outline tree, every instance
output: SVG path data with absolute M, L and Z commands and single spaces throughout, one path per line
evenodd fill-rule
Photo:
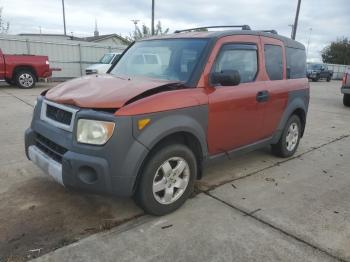
M 333 42 L 329 45 L 327 46 L 321 51 L 322 59 L 324 63 L 339 64 L 350 65 L 350 40 L 347 38 L 343 38 L 341 39 L 337 39 L 337 41 Z
M 136 30 L 127 37 L 125 38 L 130 42 L 132 42 L 136 40 L 151 36 L 151 29 L 147 26 L 144 23 L 141 28 L 137 26 L 136 25 Z M 160 21 L 158 21 L 155 28 L 155 35 L 163 35 L 168 33 L 169 32 L 169 28 L 163 30 L 163 28 Z
M 10 24 L 9 22 L 5 22 L 3 19 L 3 7 L 0 7 L 0 34 L 7 34 L 9 30 Z

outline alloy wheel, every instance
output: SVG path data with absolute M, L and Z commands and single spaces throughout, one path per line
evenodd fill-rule
M 178 157 L 172 157 L 164 162 L 157 170 L 153 180 L 153 187 L 152 187 L 154 198 L 155 196 L 156 201 L 162 204 L 172 204 L 182 196 L 186 189 L 189 183 L 190 177 L 190 169 L 188 164 L 184 158 Z

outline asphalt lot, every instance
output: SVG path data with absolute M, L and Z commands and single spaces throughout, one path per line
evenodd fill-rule
M 47 177 L 26 159 L 23 150 L 23 131 L 29 126 L 35 98 L 39 93 L 52 84 L 41 84 L 31 90 L 22 90 L 0 84 L 0 143 L 2 147 L 0 154 L 0 260 L 19 260 L 33 258 L 97 232 L 106 231 L 105 233 L 92 236 L 69 247 L 57 250 L 53 255 L 45 256 L 41 260 L 64 261 L 83 253 L 87 256 L 79 261 L 88 261 L 88 256 L 92 250 L 96 256 L 118 255 L 121 261 L 161 258 L 171 248 L 184 251 L 182 258 L 188 261 L 197 259 L 208 260 L 216 254 L 219 261 L 232 260 L 233 256 L 240 260 L 252 260 L 327 261 L 338 259 L 350 261 L 350 223 L 348 219 L 350 212 L 349 196 L 350 179 L 348 175 L 350 168 L 350 109 L 343 107 L 339 81 L 311 83 L 311 100 L 306 131 L 296 156 L 288 160 L 280 159 L 270 155 L 268 148 L 228 160 L 208 168 L 203 179 L 197 183 L 198 191 L 207 191 L 191 199 L 181 210 L 162 218 L 143 216 L 142 211 L 129 199 L 120 199 L 79 193 L 66 190 Z M 115 248 L 108 252 L 102 247 L 92 249 L 96 239 L 107 239 Z M 168 223 L 175 225 L 163 234 L 159 233 L 158 227 Z M 175 243 L 164 249 L 158 249 L 169 237 Z M 125 230 L 109 229 L 124 222 Z M 205 245 L 206 251 L 199 254 L 200 245 Z M 157 256 L 145 252 L 152 247 Z M 201 224 L 190 222 L 203 219 Z M 185 232 L 192 232 L 183 240 Z M 193 248 L 188 251 L 188 240 Z M 147 239 L 147 245 L 139 241 Z M 132 246 L 140 248 L 129 251 Z M 141 220 L 140 224 L 133 222 Z

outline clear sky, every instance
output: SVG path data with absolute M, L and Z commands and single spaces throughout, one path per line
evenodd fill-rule
M 297 0 L 176 0 L 156 0 L 156 20 L 160 20 L 165 28 L 169 28 L 171 32 L 177 29 L 200 26 L 215 25 L 249 24 L 254 29 L 276 29 L 281 35 L 290 36 L 291 27 L 287 26 L 294 22 Z M 66 12 L 67 32 L 79 36 L 89 36 L 93 34 L 95 21 L 97 19 L 100 34 L 117 33 L 124 36 L 133 31 L 134 26 L 130 19 L 138 19 L 140 24 L 150 25 L 151 9 L 151 0 L 65 0 Z M 339 37 L 350 37 L 350 0 L 302 0 L 297 39 L 307 46 L 311 27 L 312 31 L 310 39 L 309 60 L 314 61 L 320 61 L 320 52 L 325 45 Z M 62 11 L 61 0 L 0 0 L 0 7 L 4 7 L 3 14 L 5 21 L 10 21 L 10 34 L 27 33 L 39 33 L 40 27 L 43 33 L 63 33 Z

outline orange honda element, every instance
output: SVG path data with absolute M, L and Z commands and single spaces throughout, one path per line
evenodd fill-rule
M 271 152 L 280 157 L 291 157 L 296 151 L 304 132 L 309 101 L 309 85 L 306 76 L 306 59 L 304 45 L 279 35 L 274 31 L 254 31 L 245 25 L 233 30 L 199 32 L 194 29 L 178 31 L 173 34 L 140 40 L 131 45 L 106 74 L 86 76 L 63 83 L 43 93 L 38 97 L 31 125 L 25 134 L 25 146 L 27 157 L 65 187 L 79 189 L 95 193 L 104 193 L 126 197 L 135 196 L 136 201 L 146 212 L 156 215 L 164 215 L 180 207 L 191 194 L 195 180 L 201 178 L 203 167 L 213 160 L 271 145 Z

